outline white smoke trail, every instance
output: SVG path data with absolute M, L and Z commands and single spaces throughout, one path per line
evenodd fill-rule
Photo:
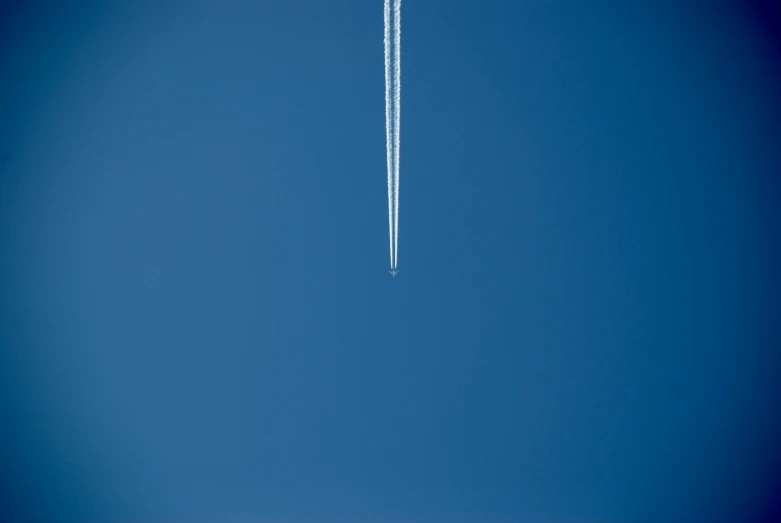
M 392 119 L 392 109 L 391 62 L 391 33 L 390 4 L 391 0 L 385 0 L 384 5 L 384 47 L 385 69 L 385 103 L 386 125 L 386 143 L 388 199 L 389 238 L 390 260 L 390 266 L 394 269 L 394 245 L 393 194 L 392 190 L 394 175 L 393 162 Z
M 399 222 L 399 185 L 400 163 L 400 127 L 401 65 L 401 20 L 400 18 L 401 0 L 395 0 L 394 7 L 394 80 L 393 84 L 394 94 L 393 120 L 394 128 L 394 159 L 393 163 L 394 171 L 394 228 L 393 267 L 396 268 L 398 264 L 398 244 Z

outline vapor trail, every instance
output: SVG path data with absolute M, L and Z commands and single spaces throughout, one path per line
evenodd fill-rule
M 398 244 L 399 222 L 399 185 L 400 163 L 400 107 L 401 83 L 401 0 L 395 0 L 394 7 L 394 78 L 393 86 L 394 90 L 393 125 L 394 123 L 394 159 L 393 163 L 394 171 L 394 225 L 393 268 L 397 267 L 398 263 Z
M 394 212 L 392 187 L 394 183 L 393 149 L 392 104 L 391 65 L 391 23 L 390 12 L 391 8 L 390 4 L 391 0 L 385 0 L 384 5 L 384 47 L 385 69 L 385 106 L 386 128 L 386 152 L 388 196 L 389 239 L 390 259 L 390 265 L 393 270 L 395 261 L 394 252 L 394 225 L 393 212 Z
M 384 0 L 384 39 L 386 142 L 389 226 L 390 260 L 391 269 L 396 269 L 398 262 L 399 165 L 400 137 L 400 8 L 401 0 Z M 391 7 L 393 11 L 391 18 Z

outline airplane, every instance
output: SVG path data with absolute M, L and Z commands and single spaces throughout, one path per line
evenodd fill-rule
M 392 276 L 394 279 L 396 275 L 397 275 L 399 271 L 395 269 L 391 269 L 393 270 L 388 271 Z

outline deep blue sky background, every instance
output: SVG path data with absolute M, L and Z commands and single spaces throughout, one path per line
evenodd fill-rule
M 8 521 L 518 521 L 538 523 L 771 521 L 779 480 L 779 211 L 781 160 L 781 71 L 776 19 L 759 20 L 761 9 L 717 2 L 524 2 L 501 0 L 403 3 L 402 122 L 399 277 L 388 276 L 381 1 L 279 1 L 93 3 L 68 9 L 4 8 L 0 49 L 0 499 Z

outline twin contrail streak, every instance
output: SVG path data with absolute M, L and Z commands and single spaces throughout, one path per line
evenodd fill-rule
M 388 176 L 388 198 L 390 253 L 390 261 L 391 269 L 395 269 L 398 264 L 399 193 L 400 127 L 400 97 L 401 77 L 400 62 L 401 58 L 400 49 L 401 32 L 400 28 L 401 0 L 384 0 L 384 41 L 385 75 L 386 148 Z M 391 20 L 391 1 L 393 1 L 393 17 Z
M 385 69 L 385 101 L 386 135 L 387 169 L 388 204 L 390 263 L 392 270 L 394 266 L 394 223 L 393 216 L 394 212 L 393 201 L 393 182 L 394 176 L 393 157 L 392 152 L 393 148 L 392 105 L 391 62 L 391 40 L 390 0 L 385 0 L 384 11 L 384 47 Z

